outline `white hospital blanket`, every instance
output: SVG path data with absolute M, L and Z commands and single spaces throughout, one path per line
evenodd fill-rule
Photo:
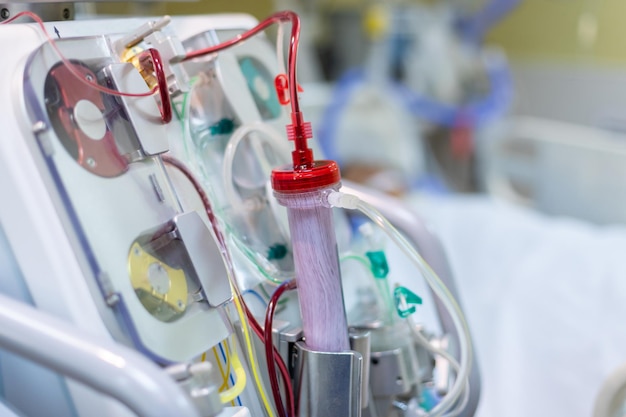
M 517 417 L 540 416 L 585 417 L 591 416 L 596 395 L 607 375 L 626 360 L 626 227 L 598 227 L 574 220 L 551 218 L 501 202 L 478 197 L 419 197 L 411 200 L 442 241 L 449 257 L 472 331 L 483 382 L 478 417 Z

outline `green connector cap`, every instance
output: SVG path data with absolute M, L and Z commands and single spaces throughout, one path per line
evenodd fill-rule
M 365 254 L 371 263 L 371 270 L 374 277 L 381 279 L 386 278 L 389 272 L 389 268 L 386 257 L 385 253 L 382 251 L 369 251 L 365 253 Z
M 224 118 L 209 127 L 211 135 L 220 135 L 231 134 L 234 129 L 234 121 L 230 119 Z
M 287 246 L 281 243 L 275 243 L 275 244 L 269 247 L 267 257 L 268 260 L 279 260 L 284 258 L 287 254 Z
M 397 286 L 394 290 L 394 298 L 398 315 L 402 318 L 405 318 L 412 314 L 416 311 L 416 305 L 422 305 L 422 299 L 407 288 L 401 286 Z

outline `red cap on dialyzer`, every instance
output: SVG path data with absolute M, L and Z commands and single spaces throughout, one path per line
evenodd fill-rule
M 292 153 L 292 157 L 293 165 L 280 167 L 273 170 L 271 175 L 272 187 L 275 191 L 287 193 L 294 192 L 312 191 L 319 188 L 330 186 L 339 182 L 341 178 L 338 166 L 335 161 L 321 160 L 316 162 L 313 158 L 313 153 L 307 144 L 307 140 L 313 137 L 310 123 L 303 121 L 302 113 L 298 112 L 291 115 L 292 120 L 292 124 L 287 126 L 288 139 L 295 142 L 295 149 Z
M 288 165 L 274 169 L 271 176 L 272 188 L 276 191 L 286 193 L 312 191 L 319 188 L 327 187 L 340 182 L 341 178 L 338 165 L 333 161 L 321 160 L 313 162 L 311 167 L 308 168 L 294 169 Z

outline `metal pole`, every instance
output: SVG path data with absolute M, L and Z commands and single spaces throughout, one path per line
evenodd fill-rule
M 121 402 L 138 415 L 144 417 L 166 417 L 179 416 L 200 417 L 188 397 L 176 383 L 166 373 L 140 354 L 113 341 L 89 334 L 64 321 L 0 294 L 0 347 L 82 383 Z

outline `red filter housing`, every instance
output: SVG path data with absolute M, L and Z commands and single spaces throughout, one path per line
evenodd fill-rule
M 272 187 L 275 191 L 285 193 L 290 193 L 312 191 L 319 188 L 327 187 L 340 182 L 341 177 L 338 165 L 333 161 L 323 160 L 318 161 L 314 161 L 310 167 L 300 168 L 295 169 L 289 165 L 273 169 L 271 178 Z

